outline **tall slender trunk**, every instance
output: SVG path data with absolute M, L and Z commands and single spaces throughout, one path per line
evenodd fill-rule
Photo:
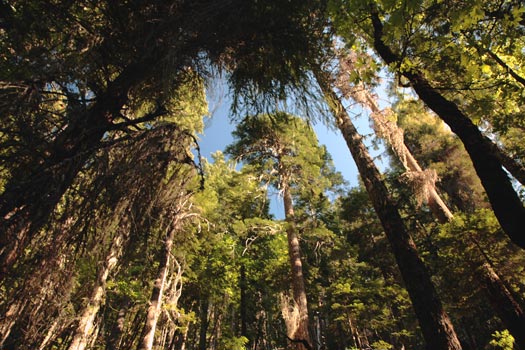
M 106 283 L 109 275 L 116 266 L 119 259 L 122 253 L 127 236 L 128 231 L 124 228 L 121 232 L 117 233 L 114 238 L 103 265 L 97 275 L 95 284 L 88 302 L 81 313 L 77 329 L 74 332 L 72 341 L 68 350 L 84 350 L 91 343 L 93 334 L 95 327 L 94 321 L 105 295 Z
M 174 213 L 174 222 L 170 226 L 166 235 L 162 251 L 160 256 L 159 267 L 151 295 L 145 323 L 142 334 L 142 339 L 137 348 L 139 350 L 151 350 L 153 346 L 155 332 L 157 324 L 161 311 L 163 295 L 165 290 L 166 282 L 170 263 L 170 259 L 175 233 L 180 230 L 182 217 L 181 213 Z
M 246 277 L 246 268 L 245 264 L 241 264 L 240 271 L 239 283 L 240 293 L 240 301 L 239 305 L 240 311 L 240 317 L 241 329 L 240 334 L 248 339 L 247 323 L 248 325 L 247 312 L 247 295 L 246 297 L 248 283 Z
M 295 224 L 294 211 L 292 197 L 288 184 L 284 180 L 284 194 L 283 198 L 284 204 L 285 217 L 287 224 L 287 230 L 288 248 L 291 270 L 291 278 L 294 301 L 299 311 L 299 318 L 296 329 L 293 333 L 288 335 L 297 350 L 312 349 L 311 341 L 308 328 L 309 324 L 307 298 L 304 280 L 301 257 L 300 247 Z
M 131 300 L 128 296 L 124 295 L 122 300 L 120 302 L 120 307 L 118 312 L 116 321 L 112 327 L 110 331 L 109 335 L 106 341 L 105 350 L 112 350 L 119 349 L 122 337 L 124 333 L 126 316 Z
M 416 314 L 426 342 L 427 350 L 460 350 L 461 346 L 450 320 L 444 309 L 433 284 L 429 273 L 418 253 L 416 245 L 408 232 L 379 172 L 362 141 L 362 137 L 358 134 L 340 100 L 331 87 L 329 77 L 318 70 L 316 76 L 318 82 L 334 115 L 337 126 L 341 131 L 356 164 L 376 212 L 380 220 L 395 257 Z
M 207 334 L 209 323 L 208 317 L 209 305 L 209 301 L 207 296 L 205 295 L 203 300 L 201 300 L 200 311 L 200 322 L 199 335 L 199 339 L 198 350 L 207 350 Z
M 413 88 L 423 102 L 441 118 L 462 141 L 471 159 L 477 174 L 486 192 L 495 214 L 502 228 L 515 244 L 525 249 L 525 232 L 523 228 L 525 224 L 525 208 L 506 173 L 498 156 L 494 151 L 494 146 L 459 108 L 454 102 L 448 100 L 435 89 L 424 77 L 421 73 L 415 70 L 410 70 L 402 73 L 410 81 Z M 374 32 L 374 48 L 387 65 L 401 62 L 399 58 L 383 41 L 383 25 L 376 10 L 372 10 L 371 15 Z M 509 167 L 507 170 L 512 171 Z

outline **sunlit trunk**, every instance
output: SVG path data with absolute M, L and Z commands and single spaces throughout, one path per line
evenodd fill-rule
M 296 327 L 287 336 L 292 340 L 294 347 L 298 350 L 311 349 L 311 342 L 308 328 L 309 324 L 307 298 L 304 280 L 301 257 L 300 247 L 295 225 L 294 211 L 291 193 L 287 183 L 284 183 L 284 206 L 287 229 L 288 248 L 291 270 L 291 278 L 293 294 L 293 299 L 295 304 L 298 309 L 298 319 L 296 322 Z
M 175 221 L 170 227 L 166 235 L 162 252 L 159 263 L 159 267 L 155 281 L 147 312 L 146 320 L 143 331 L 143 336 L 137 350 L 152 350 L 156 327 L 161 311 L 163 294 L 164 294 L 170 263 L 171 252 L 175 235 L 180 229 L 180 222 L 181 218 L 179 212 L 174 219 Z
M 390 120 L 386 111 L 380 109 L 376 99 L 363 83 L 353 83 L 348 80 L 348 73 L 357 72 L 355 68 L 351 57 L 341 57 L 340 64 L 343 71 L 339 74 L 338 83 L 346 97 L 350 97 L 357 102 L 371 111 L 370 117 L 373 121 L 376 134 L 384 140 L 390 145 L 392 150 L 406 171 L 413 173 L 420 177 L 426 177 L 425 173 L 404 142 L 403 132 L 394 121 Z M 421 195 L 417 192 L 424 193 L 424 198 L 433 214 L 440 223 L 444 223 L 452 219 L 453 215 L 436 190 L 435 181 L 420 181 L 419 186 L 424 187 L 413 189 L 417 198 Z

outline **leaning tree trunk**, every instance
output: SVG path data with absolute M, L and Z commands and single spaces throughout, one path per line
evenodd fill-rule
M 106 283 L 109 275 L 117 265 L 119 258 L 123 252 L 123 248 L 127 239 L 127 228 L 122 228 L 115 236 L 112 243 L 103 265 L 97 274 L 97 278 L 95 284 L 88 302 L 81 313 L 77 328 L 74 333 L 72 341 L 68 350 L 84 350 L 92 341 L 93 333 L 96 327 L 94 322 L 104 298 L 106 290 Z
M 410 70 L 402 73 L 411 83 L 412 87 L 421 99 L 431 109 L 447 124 L 463 143 L 471 159 L 477 174 L 486 192 L 496 217 L 505 232 L 515 244 L 525 249 L 525 207 L 513 187 L 511 181 L 503 168 L 499 157 L 494 151 L 494 146 L 488 138 L 484 137 L 478 128 L 458 107 L 454 102 L 448 100 L 434 88 L 424 77 L 421 73 L 415 70 Z M 371 15 L 374 32 L 374 47 L 377 52 L 387 64 L 394 64 L 400 62 L 399 58 L 383 41 L 383 25 L 376 10 L 372 11 Z M 512 171 L 509 167 L 507 170 Z
M 300 247 L 295 225 L 294 211 L 292 197 L 289 187 L 286 180 L 283 181 L 284 193 L 283 197 L 285 214 L 287 226 L 286 233 L 287 231 L 288 248 L 291 270 L 291 278 L 293 294 L 293 298 L 295 305 L 298 309 L 298 319 L 288 335 L 296 350 L 305 350 L 313 349 L 309 333 L 309 324 L 307 298 L 302 265 Z
M 398 127 L 394 121 L 389 120 L 386 111 L 380 109 L 376 100 L 363 83 L 353 84 L 349 81 L 348 71 L 359 74 L 350 57 L 340 57 L 340 71 L 337 81 L 337 85 L 346 97 L 350 97 L 364 107 L 367 107 L 372 112 L 370 116 L 374 123 L 374 128 L 377 135 L 387 142 L 403 166 L 406 171 L 405 175 L 413 175 L 417 178 L 423 181 L 416 181 L 417 185 L 413 186 L 416 197 L 423 197 L 421 201 L 426 201 L 431 211 L 441 224 L 453 219 L 453 215 L 436 190 L 435 181 L 435 171 L 430 170 L 424 171 L 423 170 L 408 148 L 405 143 L 402 129 Z
M 420 257 L 413 239 L 407 231 L 396 206 L 383 181 L 379 172 L 362 141 L 362 137 L 358 134 L 340 100 L 331 88 L 329 77 L 321 72 L 316 72 L 316 78 L 334 115 L 338 127 L 341 131 L 351 153 L 354 159 L 371 200 L 382 225 L 395 257 L 413 306 L 425 339 L 427 350 L 460 350 L 461 346 L 450 320 L 442 305 L 425 264 Z

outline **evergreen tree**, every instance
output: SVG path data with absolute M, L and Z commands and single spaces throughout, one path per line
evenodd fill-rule
M 446 96 L 433 80 L 438 70 L 429 62 L 438 61 L 450 56 L 438 47 L 434 49 L 432 42 L 450 49 L 450 51 L 463 50 L 464 46 L 456 47 L 457 43 L 464 42 L 463 33 L 467 32 L 474 45 L 483 44 L 483 39 L 492 38 L 494 34 L 480 28 L 472 18 L 490 21 L 502 36 L 501 40 L 506 40 L 509 32 L 509 41 L 516 36 L 511 32 L 516 28 L 521 31 L 521 7 L 516 4 L 510 4 L 504 8 L 495 9 L 496 5 L 492 2 L 483 5 L 477 2 L 471 3 L 460 9 L 456 9 L 461 16 L 452 16 L 452 20 L 445 27 L 442 20 L 448 22 L 442 12 L 450 11 L 450 7 L 444 2 L 433 6 L 424 2 L 415 2 L 407 6 L 396 6 L 394 2 L 379 2 L 369 6 L 356 1 L 336 1 L 332 3 L 337 32 L 351 42 L 355 40 L 355 34 L 360 35 L 378 54 L 386 64 L 407 81 L 425 104 L 450 126 L 464 144 L 488 197 L 495 214 L 504 230 L 518 246 L 525 248 L 525 238 L 521 230 L 525 209 L 503 166 L 518 179 L 522 176 L 514 170 L 521 168 L 514 160 L 504 156 L 488 137 L 484 136 L 469 114 L 468 109 L 455 102 L 455 96 Z M 446 73 L 447 84 L 451 79 L 454 83 L 462 76 L 461 67 L 456 71 L 452 69 Z M 510 23 L 500 20 L 507 12 L 515 21 Z M 422 21 L 425 31 L 415 31 L 418 21 Z M 365 21 L 353 20 L 357 17 L 366 18 Z M 386 33 L 390 26 L 397 29 Z M 514 51 L 515 58 L 523 55 Z M 467 85 L 474 81 L 460 82 Z M 508 164 L 501 161 L 505 158 Z M 479 37 L 481 42 L 475 42 Z M 456 66 L 451 62 L 450 67 Z M 359 26 L 352 25 L 359 22 Z M 404 23 L 411 23 L 408 27 Z M 405 18 L 412 19 L 407 22 Z
M 340 100 L 331 88 L 329 76 L 325 72 L 317 71 L 316 78 L 334 115 L 335 121 L 340 130 L 357 165 L 359 172 L 385 232 L 395 257 L 420 324 L 428 349 L 462 349 L 451 322 L 441 303 L 427 269 L 418 252 L 415 244 L 400 216 L 399 212 L 380 175 L 362 141 L 362 137 L 358 134 Z

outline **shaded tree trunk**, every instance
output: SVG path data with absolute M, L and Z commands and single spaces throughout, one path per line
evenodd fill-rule
M 504 324 L 515 339 L 515 344 L 520 349 L 525 349 L 525 315 L 520 305 L 514 298 L 503 282 L 496 273 L 489 263 L 484 263 L 481 267 L 480 273 L 481 278 L 485 285 L 487 294 L 492 305 L 498 316 L 502 320 Z
M 307 298 L 302 267 L 301 255 L 299 242 L 296 231 L 293 204 L 292 198 L 289 187 L 285 180 L 283 185 L 284 189 L 284 194 L 283 199 L 284 203 L 285 217 L 287 224 L 286 230 L 288 242 L 288 249 L 291 268 L 291 278 L 294 301 L 299 311 L 299 318 L 297 321 L 297 327 L 293 332 L 288 335 L 297 350 L 312 349 L 312 344 L 309 333 L 309 324 Z
M 119 349 L 121 340 L 124 333 L 126 315 L 128 311 L 129 305 L 131 301 L 128 296 L 124 296 L 123 300 L 119 303 L 120 307 L 118 312 L 116 321 L 111 329 L 110 333 L 107 339 L 105 348 L 108 350 L 112 350 Z
M 201 350 L 206 350 L 207 348 L 207 332 L 209 324 L 208 318 L 209 302 L 209 301 L 206 295 L 202 301 L 201 299 L 200 314 L 200 321 L 199 336 L 199 340 L 198 349 Z
M 442 95 L 425 79 L 421 73 L 414 70 L 410 70 L 402 73 L 410 82 L 413 88 L 423 102 L 441 118 L 462 141 L 471 159 L 477 174 L 486 192 L 495 214 L 502 228 L 515 244 L 525 249 L 525 232 L 523 228 L 525 224 L 525 208 L 514 188 L 511 181 L 504 170 L 499 156 L 494 152 L 494 146 L 488 138 L 484 137 L 476 125 L 460 110 L 456 104 L 448 100 Z M 371 14 L 374 33 L 374 48 L 387 65 L 401 62 L 399 58 L 383 41 L 383 25 L 376 10 L 372 10 Z M 506 169 L 512 171 L 511 167 Z
M 240 279 L 239 283 L 240 291 L 240 306 L 239 304 L 240 312 L 241 336 L 248 338 L 247 325 L 248 321 L 247 316 L 247 298 L 246 294 L 247 288 L 246 272 L 246 268 L 243 263 L 240 268 Z
M 460 350 L 461 346 L 450 320 L 444 309 L 433 284 L 429 273 L 418 253 L 416 245 L 408 232 L 392 199 L 382 179 L 380 174 L 362 141 L 362 137 L 358 134 L 340 100 L 332 89 L 328 76 L 316 71 L 316 78 L 334 115 L 336 123 L 342 134 L 354 159 L 371 200 L 382 225 L 395 257 L 413 306 L 425 339 L 427 350 Z

